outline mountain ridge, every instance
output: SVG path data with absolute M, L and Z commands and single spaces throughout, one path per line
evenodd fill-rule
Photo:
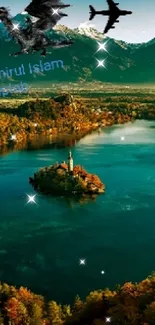
M 45 73 L 42 75 L 35 74 L 31 75 L 27 74 L 24 77 L 25 82 L 33 83 L 37 79 L 38 83 L 43 81 L 48 82 L 77 82 L 81 80 L 92 81 L 112 82 L 117 83 L 151 83 L 155 81 L 155 61 L 154 57 L 155 49 L 155 38 L 145 43 L 128 43 L 124 41 L 106 37 L 104 38 L 102 33 L 98 32 L 95 28 L 89 27 L 87 24 L 85 29 L 83 24 L 81 28 L 77 28 L 71 29 L 63 25 L 56 25 L 55 29 L 48 34 L 49 38 L 61 40 L 64 39 L 73 39 L 74 43 L 71 47 L 59 49 L 53 49 L 49 48 L 48 51 L 52 51 L 52 54 L 47 54 L 46 58 L 42 59 L 44 63 L 53 60 L 62 60 L 64 63 L 64 69 L 58 69 Z M 14 53 L 19 49 L 19 45 L 12 41 L 4 25 L 0 23 L 0 45 L 3 50 L 1 54 L 1 58 L 0 71 L 5 67 L 19 66 L 24 62 L 25 66 L 31 62 L 32 65 L 37 63 L 40 59 L 40 53 L 25 55 L 21 55 L 18 57 L 10 57 L 8 53 Z M 19 14 L 11 19 L 16 23 L 20 23 L 23 27 L 26 15 Z M 98 43 L 106 42 L 107 52 L 103 51 L 98 51 Z M 97 60 L 101 60 L 105 59 L 106 69 L 101 68 L 97 68 Z M 6 83 L 0 74 L 1 80 L 1 84 Z M 17 78 L 17 80 L 23 80 L 23 76 Z

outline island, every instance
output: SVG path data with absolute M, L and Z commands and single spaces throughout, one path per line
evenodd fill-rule
M 85 169 L 81 165 L 73 166 L 73 160 L 71 151 L 69 151 L 68 158 L 68 163 L 65 162 L 59 163 L 39 169 L 39 171 L 35 173 L 33 179 L 31 176 L 28 181 L 33 185 L 34 189 L 45 194 L 64 195 L 62 196 L 73 195 L 87 195 L 104 193 L 105 189 L 105 185 L 101 181 L 97 175 L 91 174 L 85 171 Z

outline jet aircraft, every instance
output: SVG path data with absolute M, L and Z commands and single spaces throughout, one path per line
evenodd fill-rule
M 121 10 L 117 7 L 119 4 L 120 3 L 116 3 L 112 0 L 107 0 L 109 6 L 109 10 L 96 11 L 93 6 L 90 5 L 89 7 L 90 9 L 90 16 L 89 20 L 91 20 L 93 19 L 95 15 L 99 14 L 102 15 L 109 16 L 109 19 L 107 24 L 103 32 L 105 34 L 111 29 L 115 28 L 116 27 L 112 25 L 115 23 L 117 23 L 119 22 L 118 18 L 125 15 L 132 14 L 132 12 L 130 11 L 125 10 Z

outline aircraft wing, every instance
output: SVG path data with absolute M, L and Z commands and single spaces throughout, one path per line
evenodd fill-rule
M 112 10 L 116 8 L 118 4 L 119 3 L 116 3 L 112 0 L 107 0 L 108 6 L 109 6 L 109 10 Z
M 53 12 L 52 9 L 57 8 L 63 8 L 71 5 L 65 5 L 60 1 L 62 0 L 32 0 L 30 4 L 24 9 L 30 15 L 36 18 L 40 18 L 34 23 L 33 24 L 33 28 L 39 29 L 43 31 L 44 29 L 44 31 L 52 29 L 58 22 L 60 19 L 67 15 L 61 12 L 58 13 L 60 14 L 54 14 L 53 16 Z
M 65 5 L 60 1 L 62 0 L 32 0 L 30 3 L 30 4 L 23 10 L 28 12 L 28 14 L 32 15 L 32 16 L 40 18 L 41 17 L 44 15 L 45 17 L 50 13 L 52 8 L 54 9 L 58 8 L 62 9 L 63 8 L 69 7 L 71 5 Z
M 108 22 L 103 32 L 105 34 L 110 30 L 108 29 L 114 28 L 113 25 L 116 21 L 119 16 L 119 14 L 114 14 L 116 15 L 110 15 Z

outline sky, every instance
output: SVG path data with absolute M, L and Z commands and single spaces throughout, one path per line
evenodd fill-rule
M 108 37 L 116 39 L 125 41 L 129 43 L 140 43 L 149 41 L 155 37 L 155 0 L 120 0 L 118 8 L 125 10 L 131 10 L 134 14 L 124 17 L 120 17 L 119 24 L 115 24 L 116 28 L 114 30 L 110 30 L 107 34 Z M 93 5 L 96 10 L 108 10 L 107 0 L 68 0 L 63 0 L 63 3 L 73 5 L 69 8 L 66 8 L 64 12 L 68 14 L 68 17 L 66 17 L 61 20 L 61 24 L 65 25 L 70 28 L 75 28 L 79 27 L 81 23 L 89 22 L 89 5 Z M 30 0 L 0 0 L 1 6 L 9 6 L 11 10 L 11 15 L 15 15 L 18 13 L 23 11 L 26 6 L 30 3 Z M 96 16 L 91 22 L 97 30 L 102 32 L 105 26 L 107 21 L 107 17 L 101 16 Z

